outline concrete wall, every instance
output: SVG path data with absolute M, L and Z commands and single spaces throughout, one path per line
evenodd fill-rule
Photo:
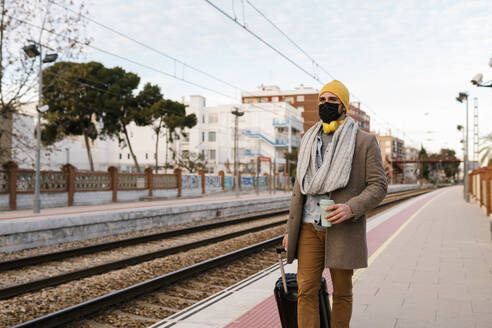
M 81 240 L 98 237 L 179 224 L 204 221 L 215 218 L 235 216 L 264 211 L 287 208 L 290 201 L 290 195 L 264 197 L 263 199 L 241 199 L 229 201 L 219 201 L 211 203 L 191 204 L 168 207 L 155 207 L 117 210 L 108 212 L 89 213 L 54 216 L 47 220 L 42 220 L 38 217 L 22 219 L 0 221 L 0 252 L 8 252 L 41 246 L 45 246 L 70 241 Z
M 9 195 L 7 194 L 0 194 L 0 211 L 5 211 L 10 209 L 9 204 Z
M 78 192 L 74 193 L 74 205 L 95 205 L 111 203 L 112 201 L 112 191 L 99 191 L 95 192 Z M 67 206 L 66 204 L 62 206 Z
M 68 198 L 68 193 L 41 193 L 40 196 L 41 204 L 41 208 L 47 208 L 60 207 L 67 206 Z M 17 194 L 17 210 L 29 209 L 33 209 L 33 202 L 34 194 Z M 7 204 L 8 206 L 8 199 Z

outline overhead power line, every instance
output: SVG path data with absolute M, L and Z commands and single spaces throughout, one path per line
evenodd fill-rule
M 151 70 L 169 77 L 200 88 L 215 93 L 224 97 L 229 98 L 236 100 L 236 98 L 220 91 L 215 90 L 206 86 L 200 84 L 172 74 L 156 68 L 146 64 L 144 64 L 132 59 L 115 53 L 83 42 L 77 40 L 62 34 L 39 26 L 18 18 L 11 15 L 5 14 L 5 16 L 9 17 L 19 22 L 41 30 L 41 29 L 47 32 L 61 37 L 78 44 L 91 48 L 95 50 L 112 56 L 131 63 L 138 66 Z
M 213 75 L 191 65 L 186 63 L 179 59 L 166 53 L 147 44 L 136 39 L 113 28 L 109 26 L 99 22 L 85 15 L 81 14 L 70 8 L 58 3 L 53 0 L 49 0 L 47 1 L 59 7 L 72 12 L 95 24 L 116 34 L 120 36 L 138 44 L 145 48 L 150 50 L 160 55 L 184 66 L 188 68 L 224 84 L 229 86 L 233 88 L 240 89 L 239 87 L 229 82 L 223 80 Z
M 262 38 L 257 34 L 252 31 L 243 23 L 241 23 L 236 19 L 216 5 L 208 0 L 204 0 L 218 11 L 228 18 L 233 22 L 241 27 L 250 34 L 258 40 L 267 46 L 282 57 L 299 69 L 305 73 L 319 83 L 323 84 L 315 74 L 312 74 L 305 69 L 289 57 L 269 43 Z
M 316 69 L 319 69 L 325 73 L 333 79 L 337 79 L 321 65 L 306 51 L 297 43 L 286 33 L 277 25 L 270 19 L 258 8 L 249 0 L 246 0 L 247 4 L 252 8 L 270 24 L 301 52 L 313 63 L 313 71 L 315 76 L 317 76 Z M 359 97 L 353 92 L 349 93 L 367 108 L 371 115 L 376 119 L 383 122 L 386 125 L 390 127 L 395 127 L 387 121 L 383 119 L 378 115 Z M 395 129 L 401 132 L 401 129 L 397 128 Z M 211 1 L 205 0 L 209 3 Z

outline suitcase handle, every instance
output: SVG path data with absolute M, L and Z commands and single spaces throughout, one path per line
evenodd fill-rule
M 285 249 L 283 246 L 277 246 L 276 249 L 280 266 L 281 275 L 283 283 L 284 290 L 286 295 L 288 294 L 288 291 L 287 286 L 285 273 L 282 258 L 282 252 L 286 250 Z

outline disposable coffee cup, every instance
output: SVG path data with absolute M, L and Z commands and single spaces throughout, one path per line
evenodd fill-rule
M 327 207 L 335 204 L 334 200 L 328 199 L 321 199 L 319 203 L 320 207 L 321 225 L 321 226 L 326 227 L 331 227 L 332 225 L 333 224 L 326 219 L 326 215 L 332 211 L 325 211 L 326 206 Z

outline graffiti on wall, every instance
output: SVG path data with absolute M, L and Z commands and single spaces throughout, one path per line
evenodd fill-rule
M 241 179 L 241 186 L 245 188 L 249 187 L 253 187 L 253 177 L 251 176 L 242 176 Z
M 201 176 L 197 175 L 182 175 L 182 189 L 196 189 L 201 188 Z
M 221 177 L 219 176 L 205 176 L 205 190 L 214 189 L 221 189 Z
M 233 177 L 231 176 L 225 176 L 224 179 L 224 187 L 227 188 L 232 188 L 233 186 Z

